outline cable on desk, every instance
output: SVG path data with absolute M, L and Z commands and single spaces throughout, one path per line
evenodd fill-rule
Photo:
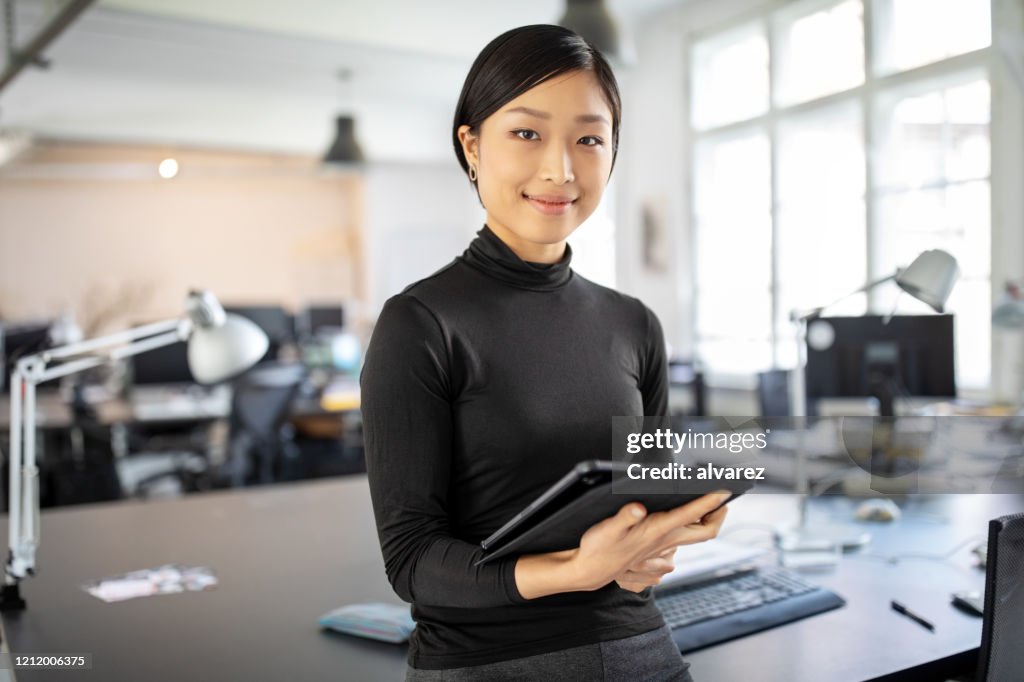
M 869 552 L 852 553 L 845 555 L 845 558 L 861 558 L 881 560 L 894 565 L 904 560 L 924 560 L 947 561 L 968 546 L 978 544 L 986 540 L 985 536 L 976 533 L 962 541 L 946 552 L 941 554 L 914 553 L 880 554 Z

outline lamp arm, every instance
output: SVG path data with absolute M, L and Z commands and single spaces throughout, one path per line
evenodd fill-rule
M 178 329 L 184 320 L 178 318 L 163 321 L 140 326 L 135 328 L 105 336 L 87 340 L 53 349 L 45 350 L 39 354 L 45 358 L 46 362 L 94 352 L 100 349 L 113 346 L 117 346 L 150 336 Z
M 142 326 L 122 332 L 49 350 L 20 359 L 12 372 L 10 392 L 11 401 L 9 475 L 9 552 L 4 579 L 5 586 L 17 585 L 19 581 L 35 572 L 35 553 L 39 540 L 37 531 L 39 508 L 35 438 L 36 416 L 36 385 L 103 365 L 110 361 L 129 357 L 185 340 L 191 332 L 191 323 L 187 320 L 174 319 Z M 48 369 L 50 361 L 75 358 Z
M 876 287 L 886 282 L 896 279 L 903 270 L 899 269 L 894 273 L 887 276 L 867 283 L 861 287 L 855 290 L 845 294 L 825 305 L 817 307 L 807 311 L 793 310 L 790 315 L 790 319 L 794 322 L 799 322 L 808 321 L 817 318 L 824 311 L 837 303 L 857 294 L 867 292 Z

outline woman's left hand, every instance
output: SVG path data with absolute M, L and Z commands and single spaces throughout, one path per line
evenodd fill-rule
M 615 582 L 622 588 L 634 592 L 639 592 L 650 586 L 657 585 L 666 574 L 671 572 L 674 568 L 673 556 L 678 548 L 674 546 L 658 554 L 653 555 L 631 566 L 615 578 Z

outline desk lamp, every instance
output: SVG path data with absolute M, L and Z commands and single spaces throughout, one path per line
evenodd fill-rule
M 210 292 L 194 291 L 188 296 L 185 316 L 145 325 L 104 337 L 72 343 L 21 358 L 12 371 L 10 393 L 9 524 L 9 550 L 0 601 L 0 610 L 22 610 L 26 605 L 19 591 L 20 581 L 34 574 L 36 549 L 39 542 L 38 521 L 39 507 L 35 436 L 36 420 L 36 385 L 182 341 L 187 341 L 189 366 L 194 377 L 199 383 L 208 384 L 226 380 L 250 368 L 262 358 L 268 347 L 268 338 L 258 326 L 245 318 L 227 313 Z
M 792 396 L 793 414 L 799 423 L 806 415 L 806 348 L 808 324 L 834 304 L 855 294 L 867 292 L 886 282 L 893 281 L 904 291 L 941 313 L 960 272 L 956 259 L 946 251 L 935 249 L 922 252 L 908 267 L 897 269 L 895 273 L 868 283 L 830 303 L 805 312 L 793 311 L 790 318 L 798 327 L 798 361 L 792 384 Z M 784 549 L 798 550 L 820 547 L 823 542 L 850 548 L 866 544 L 870 538 L 866 533 L 839 530 L 810 532 L 807 526 L 807 508 L 810 492 L 806 460 L 806 423 L 799 424 L 799 440 L 796 462 L 796 475 L 797 491 L 801 496 L 799 523 L 797 527 L 780 535 L 779 544 Z

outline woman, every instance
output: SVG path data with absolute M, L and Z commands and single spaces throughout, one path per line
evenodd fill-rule
M 671 568 L 674 548 L 714 537 L 726 513 L 716 495 L 667 512 L 650 515 L 637 503 L 586 531 L 578 548 L 546 554 L 514 557 L 479 566 L 479 543 L 581 460 L 607 457 L 612 415 L 667 414 L 667 376 L 663 334 L 655 315 L 637 300 L 585 280 L 570 269 L 571 251 L 565 240 L 597 207 L 615 161 L 621 105 L 614 76 L 602 56 L 571 30 L 539 24 L 508 31 L 485 47 L 469 71 L 456 111 L 453 133 L 456 154 L 486 211 L 486 224 L 461 257 L 386 302 L 373 335 L 362 374 L 362 399 L 368 474 L 386 571 L 397 594 L 412 604 L 417 626 L 412 636 L 407 680 L 593 679 L 690 680 L 689 673 L 648 590 Z

